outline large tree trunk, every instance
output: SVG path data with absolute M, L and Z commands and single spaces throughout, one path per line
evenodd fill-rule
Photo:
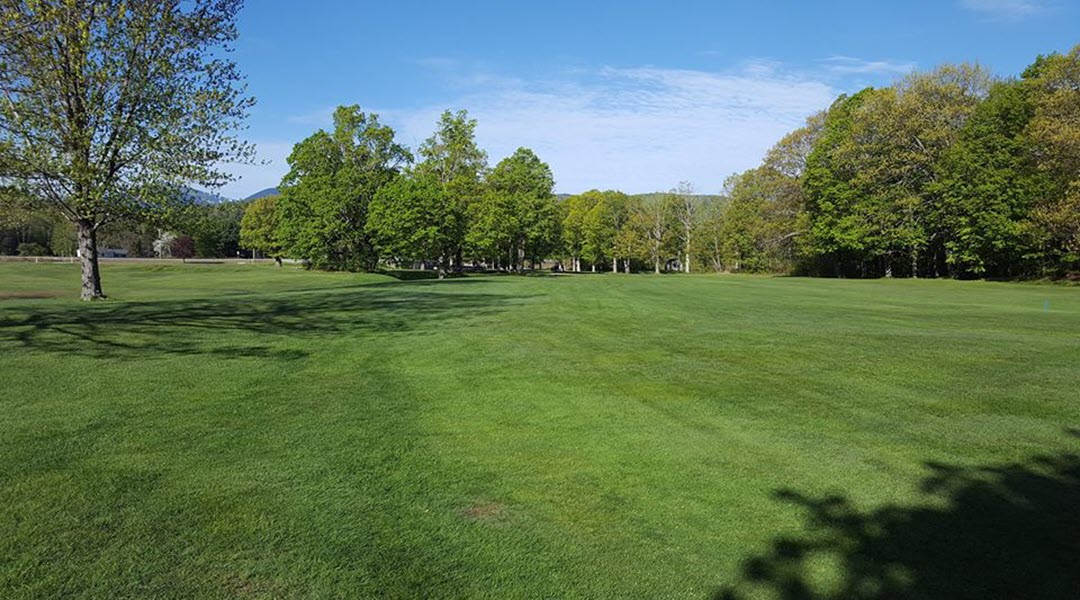
M 78 247 L 81 266 L 81 300 L 88 301 L 105 298 L 101 285 L 97 251 L 96 230 L 92 222 L 84 219 L 77 222 Z

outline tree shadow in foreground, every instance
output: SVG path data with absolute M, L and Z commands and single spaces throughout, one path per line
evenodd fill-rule
M 916 507 L 889 506 L 862 513 L 843 497 L 816 499 L 787 490 L 776 493 L 778 498 L 796 504 L 807 512 L 807 532 L 801 537 L 782 537 L 773 542 L 770 552 L 746 560 L 740 582 L 715 594 L 715 600 L 763 596 L 791 600 L 830 599 L 880 600 L 889 599 L 1031 599 L 1074 600 L 1080 598 L 1080 454 L 1062 454 L 1004 466 L 968 468 L 931 464 L 932 473 L 923 483 L 923 491 L 939 503 Z M 822 571 L 831 571 L 836 579 L 824 581 Z
M 511 303 L 527 301 L 529 296 L 482 293 L 446 293 L 432 286 L 398 284 L 295 293 L 188 300 L 62 305 L 15 308 L 0 313 L 0 349 L 15 349 L 103 358 L 151 358 L 155 354 L 204 354 L 222 358 L 256 358 L 286 360 L 304 359 L 309 353 L 289 342 L 299 338 L 313 338 L 335 334 L 369 335 L 418 333 L 452 321 L 495 314 Z M 229 333 L 255 334 L 269 342 L 252 345 L 239 343 Z

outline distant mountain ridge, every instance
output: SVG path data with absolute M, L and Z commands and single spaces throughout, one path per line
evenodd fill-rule
M 671 192 L 652 192 L 654 193 L 634 194 L 630 196 L 641 199 L 647 203 L 655 202 L 669 195 Z M 700 194 L 695 194 L 688 196 L 699 204 L 706 204 L 710 202 L 723 200 L 724 196 L 720 195 Z
M 196 204 L 205 205 L 213 205 L 231 202 L 249 202 L 260 198 L 279 195 L 279 190 L 275 187 L 266 188 L 240 200 L 225 197 L 218 194 L 204 191 L 189 187 L 182 190 L 183 198 Z
M 639 199 L 647 203 L 655 202 L 669 195 L 671 192 L 650 192 L 652 193 L 633 194 L 629 194 L 630 197 Z M 705 204 L 716 201 L 722 201 L 725 197 L 721 195 L 701 194 L 695 194 L 690 196 L 697 204 Z M 559 193 L 554 195 L 558 202 L 562 202 L 576 194 Z
M 230 202 L 231 200 L 220 195 L 188 187 L 183 190 L 183 198 L 196 204 L 208 205 L 219 204 L 226 202 Z
M 278 188 L 274 187 L 270 187 L 259 191 L 243 199 L 246 202 L 256 200 L 261 198 L 280 195 Z

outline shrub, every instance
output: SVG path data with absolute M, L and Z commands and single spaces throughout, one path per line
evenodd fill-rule
M 29 257 L 30 256 L 47 256 L 51 255 L 48 249 L 39 243 L 31 242 L 25 242 L 18 245 L 17 251 L 19 256 Z

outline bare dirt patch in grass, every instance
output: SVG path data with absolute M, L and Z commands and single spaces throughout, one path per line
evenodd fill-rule
M 491 523 L 497 523 L 506 521 L 509 516 L 509 509 L 503 504 L 495 502 L 478 502 L 462 511 L 462 516 L 471 521 Z

